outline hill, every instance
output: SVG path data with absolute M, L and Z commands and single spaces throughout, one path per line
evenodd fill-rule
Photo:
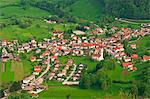
M 71 12 L 69 13 L 73 16 L 76 16 L 80 18 L 83 18 L 89 20 L 95 20 L 99 18 L 103 13 L 102 14 L 103 10 L 104 4 L 98 0 L 80 0 L 71 5 L 67 7 L 66 8 L 65 10 L 69 12 Z

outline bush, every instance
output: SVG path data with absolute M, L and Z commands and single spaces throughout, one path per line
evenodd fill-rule
M 10 92 L 14 92 L 20 90 L 21 89 L 21 85 L 20 82 L 14 82 L 11 86 L 9 90 Z

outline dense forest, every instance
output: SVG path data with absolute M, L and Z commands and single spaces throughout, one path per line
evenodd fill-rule
M 104 1 L 105 7 L 105 12 L 111 15 L 113 15 L 117 17 L 125 18 L 138 19 L 150 19 L 150 1 L 148 0 L 101 0 L 99 1 Z

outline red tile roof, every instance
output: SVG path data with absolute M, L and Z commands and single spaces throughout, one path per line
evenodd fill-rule
M 123 62 L 122 65 L 123 67 L 127 67 L 133 64 L 131 63 L 133 62 Z
M 150 60 L 150 56 L 148 56 L 144 55 L 143 58 L 144 61 Z
M 40 55 L 40 57 L 44 57 L 44 56 L 48 55 L 48 53 L 50 52 L 46 51 Z
M 132 54 L 131 57 L 135 59 L 139 58 L 138 57 L 138 55 L 136 54 Z
M 30 61 L 33 61 L 37 58 L 35 56 L 31 56 L 30 59 Z

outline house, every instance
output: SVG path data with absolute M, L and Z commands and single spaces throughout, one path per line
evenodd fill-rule
M 136 44 L 130 44 L 130 46 L 132 49 L 136 49 Z
M 32 86 L 24 85 L 26 86 L 22 85 L 22 89 L 27 91 L 31 91 L 34 87 Z
M 32 47 L 35 48 L 37 47 L 37 43 L 34 38 L 33 40 L 32 38 L 31 43 Z
M 89 30 L 91 28 L 88 26 L 84 26 L 84 30 L 85 29 Z
M 137 54 L 133 54 L 131 55 L 132 59 L 137 59 L 138 57 L 138 55 Z
M 18 48 L 18 53 L 24 53 L 25 52 L 23 46 L 22 45 L 18 46 L 17 50 Z
M 35 75 L 32 75 L 28 77 L 23 80 L 23 83 L 26 84 L 27 84 L 31 81 L 35 79 Z
M 137 67 L 131 67 L 130 70 L 135 71 L 137 70 Z
M 64 32 L 59 30 L 54 30 L 53 32 L 53 36 L 58 36 L 56 37 L 61 38 L 61 36 L 62 36 Z
M 32 74 L 37 75 L 41 72 L 41 70 L 39 66 L 34 66 L 34 73 Z
M 2 46 L 7 46 L 7 42 L 9 42 L 5 39 L 3 40 L 2 41 Z
M 126 57 L 128 56 L 124 57 L 124 61 L 127 62 L 131 61 L 131 57 Z
M 22 45 L 25 50 L 31 49 L 30 48 L 30 44 L 28 43 L 23 43 Z
M 143 57 L 143 61 L 150 61 L 150 56 L 144 55 Z
M 8 53 L 6 49 L 4 47 L 2 50 L 2 57 L 1 55 L 2 61 L 4 61 L 5 62 L 10 59 L 13 59 L 13 54 L 12 53 Z
M 46 51 L 40 55 L 40 58 L 42 58 L 49 54 L 49 53 L 50 52 Z
M 133 66 L 132 62 L 123 62 L 122 64 L 123 68 L 129 68 L 133 67 Z
M 93 54 L 92 57 L 93 61 L 94 60 L 100 61 L 104 59 L 102 55 L 98 54 Z
M 85 32 L 78 30 L 72 32 L 75 34 L 78 35 L 84 35 L 85 33 Z
M 73 82 L 69 81 L 71 82 L 64 82 L 61 84 L 66 85 L 79 85 L 79 82 Z
M 99 33 L 103 33 L 105 31 L 101 28 L 96 28 L 96 31 Z
M 32 84 L 38 86 L 43 83 L 44 79 L 45 78 L 40 78 L 36 80 L 37 81 Z
M 57 56 L 52 56 L 51 60 L 53 61 L 57 59 Z
M 31 56 L 30 59 L 31 62 L 33 62 L 37 59 L 36 58 L 35 56 Z

